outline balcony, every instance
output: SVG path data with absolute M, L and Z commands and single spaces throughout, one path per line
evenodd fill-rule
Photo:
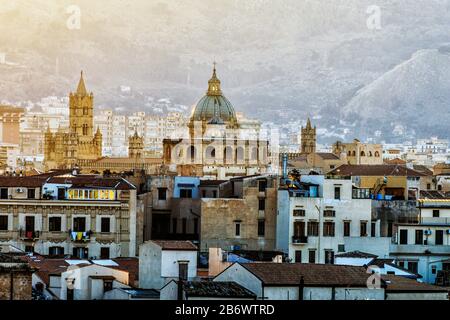
M 308 242 L 308 237 L 306 236 L 293 236 L 292 239 L 292 244 L 307 244 Z
M 90 238 L 92 233 L 91 231 L 81 232 L 69 231 L 69 234 L 71 241 L 76 242 L 86 242 L 90 241 Z
M 19 234 L 22 241 L 23 240 L 29 240 L 33 241 L 40 238 L 40 231 L 34 231 L 20 230 Z

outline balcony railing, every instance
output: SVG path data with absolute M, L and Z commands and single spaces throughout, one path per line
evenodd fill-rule
M 20 238 L 24 240 L 32 240 L 39 239 L 40 235 L 40 231 L 34 231 L 20 230 Z
M 308 237 L 306 236 L 293 236 L 292 239 L 292 243 L 295 244 L 304 244 L 308 243 Z

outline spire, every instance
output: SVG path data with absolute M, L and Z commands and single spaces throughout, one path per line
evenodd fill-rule
M 222 95 L 221 89 L 220 86 L 221 85 L 220 81 L 217 77 L 216 72 L 216 62 L 214 62 L 213 65 L 213 73 L 211 78 L 208 82 L 208 88 L 207 95 L 212 96 L 218 96 Z
M 312 129 L 310 118 L 308 117 L 306 128 L 308 129 Z
M 86 96 L 87 94 L 87 92 L 83 76 L 83 71 L 81 71 L 81 74 L 77 89 L 77 94 L 81 96 Z

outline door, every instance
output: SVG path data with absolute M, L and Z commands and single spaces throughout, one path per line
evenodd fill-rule
M 58 188 L 58 196 L 57 194 L 58 200 L 64 200 L 65 198 L 65 189 L 63 188 Z
M 436 230 L 435 241 L 435 245 L 443 245 L 443 239 L 444 231 L 442 230 Z
M 302 252 L 301 250 L 297 250 L 296 252 L 295 250 L 295 262 L 297 263 L 301 263 L 302 261 Z

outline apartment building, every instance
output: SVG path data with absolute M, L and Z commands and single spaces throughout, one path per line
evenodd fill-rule
M 278 189 L 277 240 L 276 249 L 287 253 L 291 261 L 301 263 L 318 263 L 333 264 L 335 254 L 345 251 L 346 242 L 361 238 L 379 237 L 379 220 L 372 220 L 370 194 L 368 189 L 358 189 L 353 187 L 351 179 L 333 178 L 320 175 L 309 175 L 293 181 L 287 181 Z
M 25 177 L 0 177 L 0 245 L 12 245 L 22 250 L 52 256 L 71 255 L 78 258 L 90 258 L 94 257 L 103 258 L 126 256 L 134 256 L 136 252 L 136 239 L 137 235 L 136 226 L 137 207 L 136 187 L 121 177 L 105 177 L 94 175 L 79 175 L 75 173 L 58 173 L 57 171 L 40 175 Z

